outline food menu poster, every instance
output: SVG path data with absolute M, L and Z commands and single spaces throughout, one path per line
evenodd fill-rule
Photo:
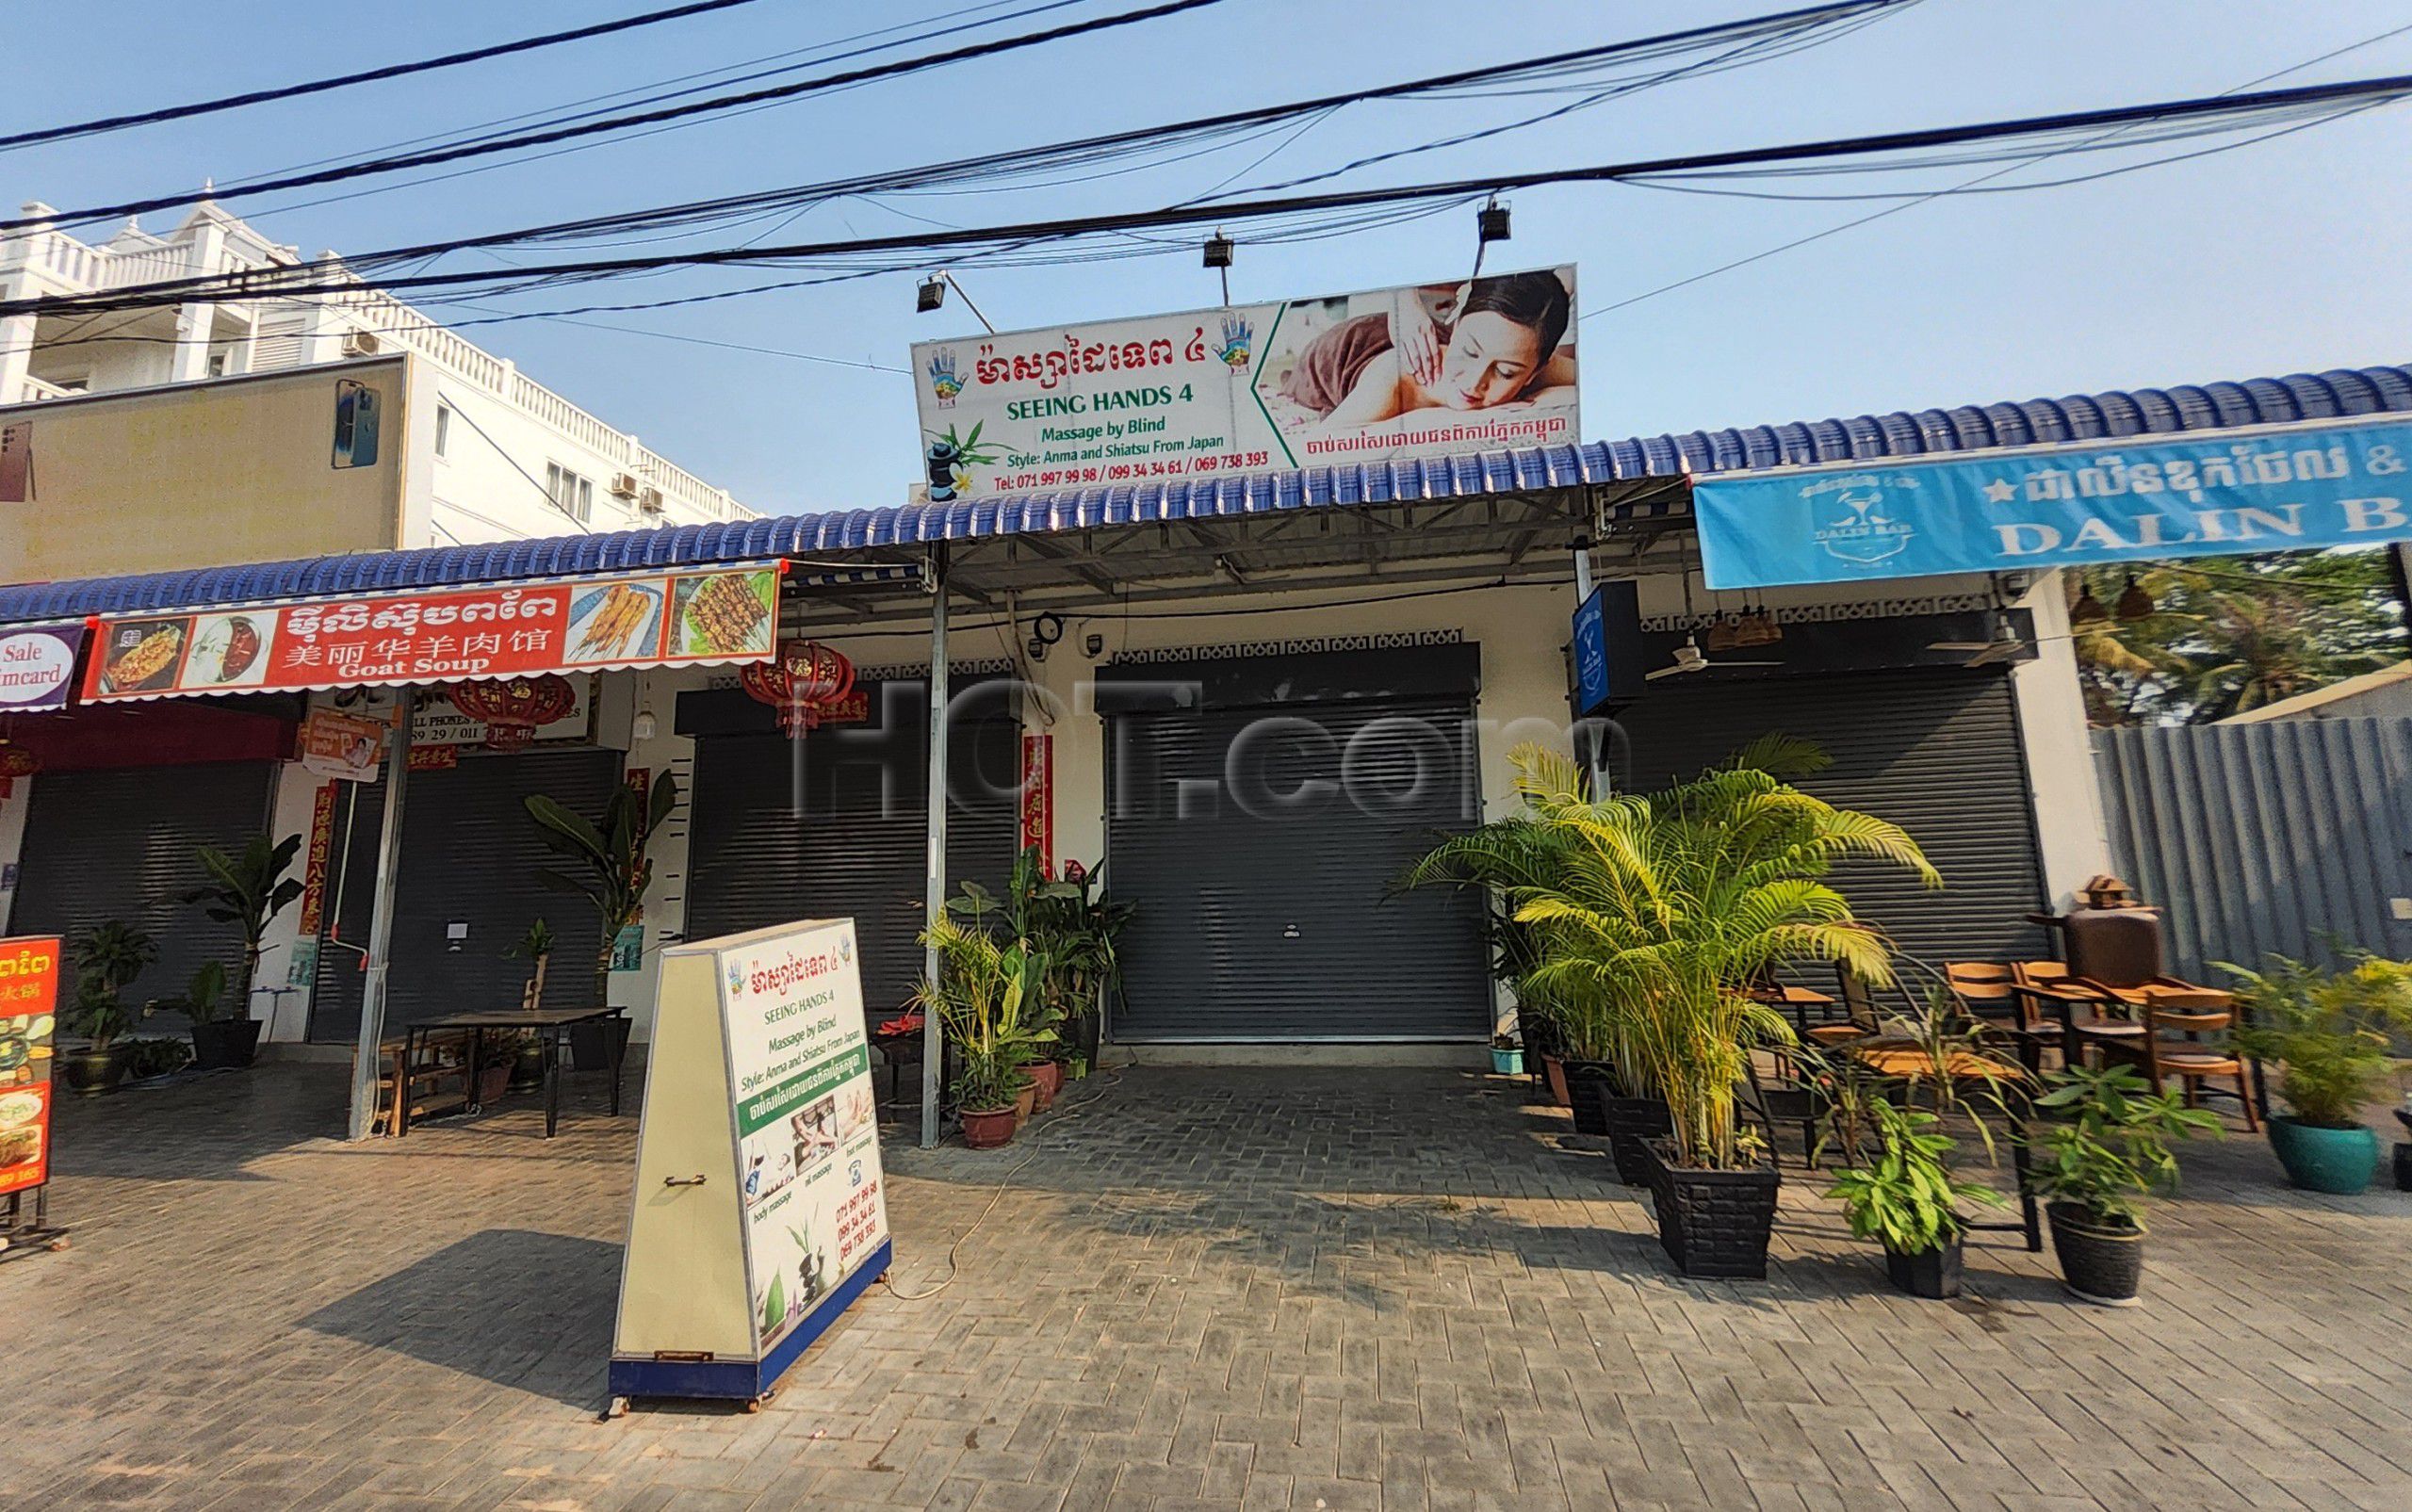
M 51 1068 L 53 1062 L 61 940 L 49 936 L 0 939 L 0 1196 L 46 1184 L 50 1162 Z
M 608 668 L 721 663 L 768 659 L 776 644 L 779 566 L 521 584 L 436 593 L 380 595 L 222 610 L 104 618 L 85 675 L 83 699 L 93 702 L 239 692 L 436 683 Z
M 749 1300 L 758 1350 L 766 1355 L 829 1297 L 888 1238 L 874 1090 L 865 1032 L 855 926 L 845 920 L 809 925 L 724 952 L 721 988 L 734 1109 Z

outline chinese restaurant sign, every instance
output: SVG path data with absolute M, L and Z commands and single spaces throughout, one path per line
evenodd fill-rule
M 0 940 L 0 1195 L 45 1185 L 50 1162 L 51 1083 L 61 943 L 57 937 L 23 937 Z
M 388 595 L 221 610 L 105 619 L 84 679 L 86 702 L 219 693 L 442 682 L 605 668 L 732 662 L 767 658 L 776 636 L 778 570 L 762 567 Z
M 1703 479 L 1692 490 L 1708 585 L 1719 590 L 2254 553 L 2412 540 L 2412 424 L 2378 422 L 2146 444 L 2120 442 L 1940 462 Z
M 994 492 L 1193 478 L 1579 440 L 1573 314 L 1574 270 L 1572 266 L 1426 285 L 918 344 L 911 349 L 925 471 L 933 502 Z
M 54 711 L 65 707 L 72 691 L 76 657 L 82 645 L 86 628 L 80 622 L 69 625 L 24 626 L 0 633 L 0 713 L 30 713 Z

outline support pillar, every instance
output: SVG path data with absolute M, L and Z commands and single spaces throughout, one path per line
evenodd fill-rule
M 29 375 L 30 360 L 36 338 L 37 317 L 26 314 L 0 317 L 0 405 L 23 402 L 30 397 L 25 390 L 25 380 Z
M 349 1138 L 355 1141 L 369 1138 L 376 1112 L 380 1051 L 387 995 L 389 958 L 397 899 L 404 793 L 411 737 L 412 691 L 394 689 L 395 705 L 386 757 L 385 783 L 369 937 L 367 946 L 365 981 L 351 1092 Z M 397 1090 L 398 1097 L 408 1095 L 405 1077 Z
M 942 914 L 949 889 L 946 869 L 949 691 L 946 549 L 942 543 L 932 549 L 927 567 L 932 595 L 929 691 L 929 770 L 926 809 L 927 837 L 925 924 L 934 924 Z M 937 1145 L 944 1049 L 943 1019 L 933 1003 L 925 1012 L 923 1030 L 921 1147 Z M 939 951 L 927 947 L 924 959 L 924 978 L 934 985 L 941 979 L 942 964 Z
M 176 342 L 171 358 L 171 382 L 179 383 L 199 381 L 207 375 L 207 359 L 214 327 L 215 306 L 205 302 L 192 302 L 180 306 L 176 320 Z

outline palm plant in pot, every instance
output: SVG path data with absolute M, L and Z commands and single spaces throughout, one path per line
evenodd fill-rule
M 2187 1108 L 2178 1092 L 2153 1093 L 2136 1068 L 2122 1065 L 2098 1069 L 2078 1065 L 2050 1075 L 2033 1105 L 2037 1116 L 2022 1136 L 2031 1155 L 2027 1185 L 2045 1204 L 2065 1288 L 2078 1299 L 2108 1306 L 2133 1306 L 2140 1289 L 2144 1231 L 2140 1212 L 2142 1199 L 2175 1190 L 2179 1174 L 2171 1143 L 2218 1129 L 2217 1118 L 2208 1111 Z
M 155 943 L 148 935 L 114 919 L 100 924 L 75 940 L 71 952 L 78 969 L 75 994 L 62 1018 L 68 1029 L 86 1037 L 87 1048 L 58 1055 L 60 1076 L 73 1092 L 90 1095 L 107 1091 L 122 1080 L 125 1068 L 114 1043 L 131 1027 L 132 1017 L 122 999 L 123 987 L 158 956 Z
M 2218 963 L 2239 979 L 2244 1019 L 2233 1035 L 2239 1050 L 2258 1060 L 2281 1065 L 2278 1092 L 2290 1111 L 2269 1120 L 2268 1137 L 2290 1182 L 2297 1187 L 2337 1195 L 2355 1195 L 2370 1186 L 2381 1156 L 2377 1132 L 2362 1121 L 2362 1109 L 2378 1097 L 2394 1070 L 2390 1034 L 2412 1030 L 2412 965 L 2355 951 L 2343 952 L 2345 965 L 2334 969 L 2273 954 L 2266 972 Z
M 543 794 L 530 794 L 523 802 L 546 845 L 569 864 L 562 870 L 540 870 L 536 880 L 550 889 L 585 898 L 596 912 L 602 930 L 595 964 L 591 1004 L 599 1008 L 609 1002 L 612 955 L 621 931 L 640 920 L 652 872 L 648 843 L 676 805 L 676 783 L 669 772 L 661 772 L 644 790 L 625 784 L 613 787 L 598 823 Z M 628 1021 L 619 1019 L 571 1028 L 574 1062 L 583 1069 L 608 1065 L 613 1052 L 603 1036 L 611 1033 L 625 1042 Z
M 1855 1237 L 1879 1240 L 1885 1251 L 1888 1276 L 1897 1290 L 1937 1300 L 1956 1296 L 1961 1289 L 1966 1206 L 1997 1205 L 2005 1199 L 1989 1186 L 1955 1179 L 1948 1162 L 1957 1142 L 1941 1129 L 1942 1120 L 1934 1114 L 1899 1107 L 1879 1097 L 1865 1104 L 1874 1156 L 1866 1163 L 1840 1170 L 1827 1196 L 1843 1201 L 1846 1216 Z
M 1843 895 L 1823 880 L 1836 861 L 1851 856 L 1899 866 L 1933 887 L 1942 880 L 1905 831 L 1871 815 L 1833 807 L 1776 774 L 1816 770 L 1825 759 L 1813 746 L 1770 737 L 1693 779 L 1654 795 L 1554 799 L 1547 821 L 1570 835 L 1562 877 L 1524 891 L 1515 917 L 1544 931 L 1545 957 L 1532 980 L 1561 1001 L 1592 1007 L 1612 1030 L 1616 1062 L 1629 1090 L 1654 1091 L 1667 1103 L 1671 1134 L 1643 1146 L 1663 1246 L 1686 1276 L 1763 1277 L 1779 1177 L 1739 1136 L 1736 1098 L 1756 1047 L 1790 1044 L 1790 1024 L 1752 992 L 1785 966 L 1811 960 L 1838 962 L 1874 987 L 1892 984 L 1890 947 L 1879 934 L 1856 922 Z
M 922 934 L 922 943 L 939 952 L 940 971 L 937 982 L 924 979 L 915 1000 L 923 1012 L 938 1014 L 954 1065 L 953 1095 L 968 1146 L 991 1148 L 1010 1141 L 1018 1122 L 1016 1102 L 1030 1083 L 1025 1067 L 1049 1053 L 1057 1040 L 1052 1011 L 1044 1002 L 1041 987 L 1044 959 L 1019 941 L 1004 942 L 979 928 L 967 928 L 943 911 Z
M 239 980 L 235 983 L 235 1013 L 221 1015 L 213 1007 L 204 1015 L 191 1013 L 195 1065 L 203 1068 L 243 1066 L 253 1064 L 262 1025 L 249 1014 L 268 927 L 278 914 L 302 896 L 304 884 L 285 875 L 299 852 L 302 837 L 297 833 L 279 842 L 261 833 L 248 837 L 240 853 L 231 854 L 213 846 L 200 846 L 195 854 L 210 882 L 183 895 L 183 902 L 200 904 L 210 920 L 236 925 L 244 937 Z

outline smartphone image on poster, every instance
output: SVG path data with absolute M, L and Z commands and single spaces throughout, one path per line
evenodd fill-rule
M 339 380 L 336 386 L 335 417 L 332 465 L 338 469 L 375 465 L 378 458 L 381 414 L 381 396 L 378 390 L 355 380 Z

